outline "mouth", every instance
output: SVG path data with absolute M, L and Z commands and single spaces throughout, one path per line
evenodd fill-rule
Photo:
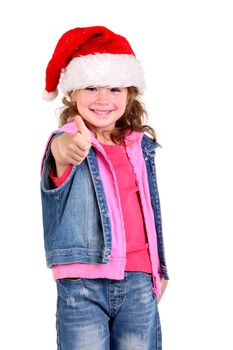
M 90 110 L 96 114 L 105 116 L 110 114 L 113 110 L 102 110 L 96 109 L 92 109 Z

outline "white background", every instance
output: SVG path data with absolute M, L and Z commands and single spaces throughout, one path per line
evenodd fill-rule
M 45 69 L 59 37 L 67 30 L 79 26 L 104 25 L 127 38 L 144 66 L 147 82 L 145 100 L 149 114 L 149 122 L 157 131 L 158 141 L 164 146 L 157 153 L 156 160 L 162 209 L 167 262 L 171 279 L 160 305 L 164 350 L 233 349 L 232 330 L 232 236 L 233 232 L 232 217 L 232 152 L 233 148 L 232 135 L 233 52 L 232 47 L 233 25 L 232 1 L 182 0 L 140 1 L 27 1 L 9 1 L 0 9 L 1 63 L 0 81 L 1 95 L 1 229 L 0 266 L 1 270 L 0 305 L 1 331 L 0 349 L 56 350 L 55 314 L 56 306 L 56 289 L 51 273 L 45 265 L 39 183 L 40 179 L 40 161 L 49 133 L 57 127 L 56 109 L 61 106 L 60 99 L 50 103 L 43 102 L 40 96 L 44 87 Z

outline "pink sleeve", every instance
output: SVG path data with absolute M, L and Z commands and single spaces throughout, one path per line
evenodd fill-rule
M 58 187 L 62 185 L 66 180 L 69 176 L 71 172 L 73 165 L 71 164 L 69 164 L 66 169 L 64 173 L 59 177 L 55 176 L 55 165 L 52 166 L 51 171 L 49 175 L 49 177 L 52 181 L 55 187 Z

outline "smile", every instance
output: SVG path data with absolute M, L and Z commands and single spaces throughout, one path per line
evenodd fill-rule
M 92 109 L 93 112 L 100 115 L 107 115 L 113 111 L 111 110 L 104 110 Z

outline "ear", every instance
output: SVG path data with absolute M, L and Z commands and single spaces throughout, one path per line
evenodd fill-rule
M 74 90 L 70 92 L 71 103 L 72 102 L 76 102 L 76 100 L 77 90 Z

